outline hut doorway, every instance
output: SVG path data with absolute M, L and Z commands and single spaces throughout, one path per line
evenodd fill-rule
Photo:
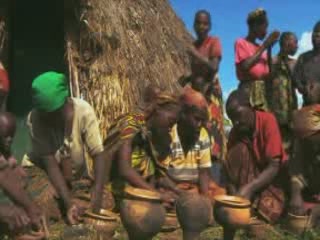
M 17 131 L 13 146 L 13 151 L 17 158 L 21 159 L 25 152 L 29 150 L 30 146 L 30 142 L 25 122 L 26 117 L 32 106 L 31 91 L 31 84 L 33 79 L 38 75 L 43 72 L 52 70 L 61 72 L 65 72 L 64 47 L 64 0 L 53 0 L 49 1 L 39 0 L 30 0 L 28 1 L 14 0 L 11 7 L 11 27 L 10 31 L 11 35 L 10 42 L 10 63 L 11 89 L 8 101 L 8 109 L 17 116 Z

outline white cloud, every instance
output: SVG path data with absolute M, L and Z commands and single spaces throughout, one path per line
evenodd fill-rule
M 312 49 L 313 48 L 312 43 L 312 32 L 310 31 L 305 31 L 307 32 L 303 32 L 299 40 L 299 46 L 297 54 L 294 56 L 297 57 L 301 54 Z

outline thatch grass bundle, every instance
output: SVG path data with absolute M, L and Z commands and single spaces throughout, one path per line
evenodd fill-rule
M 66 6 L 65 30 L 66 42 L 66 57 L 68 61 L 72 92 L 74 96 L 82 96 L 94 106 L 98 117 L 103 134 L 114 118 L 131 110 L 135 105 L 141 101 L 144 87 L 149 84 L 164 87 L 168 90 L 174 92 L 179 88 L 177 82 L 178 78 L 189 69 L 189 60 L 184 47 L 193 40 L 181 21 L 175 14 L 167 0 L 116 0 L 83 0 L 81 1 L 70 1 Z

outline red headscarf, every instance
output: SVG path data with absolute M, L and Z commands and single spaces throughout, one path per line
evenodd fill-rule
M 195 106 L 196 107 L 200 110 L 206 110 L 208 107 L 207 101 L 206 100 L 202 93 L 199 92 L 193 89 L 189 86 L 185 87 L 180 99 L 183 105 L 191 106 Z
M 8 93 L 9 91 L 9 79 L 7 71 L 5 70 L 1 64 L 0 65 L 0 89 Z

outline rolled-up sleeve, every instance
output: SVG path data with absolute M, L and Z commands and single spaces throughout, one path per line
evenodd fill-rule
M 87 149 L 87 151 L 91 157 L 93 157 L 102 152 L 104 148 L 103 147 L 102 139 L 100 134 L 99 125 L 97 120 L 96 115 L 92 107 L 88 104 L 83 119 L 82 118 L 83 139 Z

